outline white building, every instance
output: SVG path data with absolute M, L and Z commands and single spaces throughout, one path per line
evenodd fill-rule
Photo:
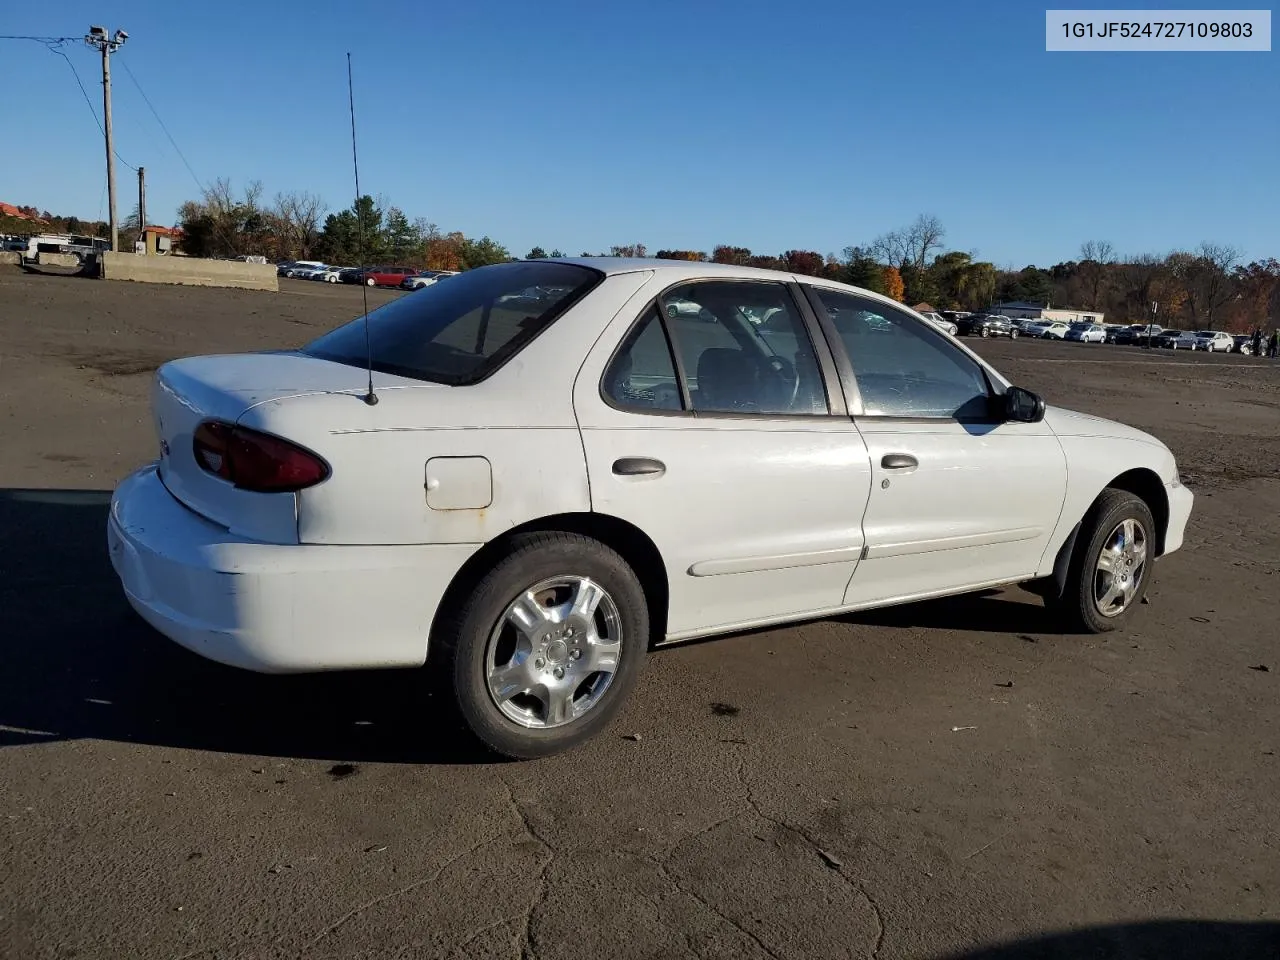
M 1080 321 L 1096 323 L 1104 323 L 1104 313 L 1100 311 L 1082 310 L 1061 307 L 1053 308 L 1047 305 L 1019 301 L 996 304 L 990 312 L 1006 316 L 1012 319 L 1041 319 L 1049 321 L 1070 323 Z

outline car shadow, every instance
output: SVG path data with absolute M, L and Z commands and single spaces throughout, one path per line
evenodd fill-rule
M 425 683 L 422 671 L 382 671 L 296 676 L 263 676 L 215 664 L 182 649 L 146 625 L 126 603 L 108 557 L 105 533 L 110 494 L 104 491 L 0 489 L 0 664 L 0 747 L 85 738 L 144 743 L 202 750 L 306 759 L 427 764 L 464 764 L 497 761 L 478 745 Z
M 1071 633 L 1038 597 L 1024 591 L 1023 590 L 990 590 L 863 611 L 837 616 L 837 620 L 857 625 L 904 628 L 923 628 L 958 631 L 1021 635 L 1067 635 Z
M 440 694 L 432 692 L 422 671 L 376 671 L 294 676 L 264 676 L 212 663 L 175 645 L 142 621 L 127 604 L 107 555 L 105 530 L 110 494 L 104 490 L 0 489 L 0 530 L 6 535 L 0 557 L 0 697 L 0 747 L 82 738 L 144 743 L 234 753 L 299 758 L 423 764 L 488 763 L 497 760 L 474 741 Z M 836 619 L 867 626 L 914 627 L 1020 634 L 1062 632 L 1042 606 L 989 592 L 844 615 Z
M 1163 920 L 1095 927 L 1026 939 L 958 954 L 949 954 L 937 960 L 1103 960 L 1275 960 L 1280 957 L 1280 922 L 1247 922 Z

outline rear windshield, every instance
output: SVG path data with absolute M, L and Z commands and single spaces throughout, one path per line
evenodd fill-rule
M 527 261 L 476 268 L 452 277 L 449 284 L 434 283 L 369 313 L 369 341 L 374 371 L 454 385 L 478 382 L 494 372 L 604 278 L 602 273 L 582 266 L 544 261 Z M 308 344 L 301 352 L 320 358 L 364 368 L 367 356 L 364 321 L 362 316 Z

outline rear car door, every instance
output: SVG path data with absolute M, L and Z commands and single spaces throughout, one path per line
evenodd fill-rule
M 804 285 L 831 342 L 853 417 L 871 455 L 872 485 L 862 525 L 867 549 L 844 597 L 849 606 L 929 595 L 1027 578 L 1036 572 L 1061 511 L 1066 487 L 1065 455 L 1047 423 L 1012 423 L 995 414 L 1001 407 L 995 386 L 981 364 L 955 342 L 887 302 L 841 290 L 808 284 Z
M 617 517 L 639 528 L 658 547 L 666 568 L 669 594 L 668 640 L 838 609 L 863 547 L 861 524 L 872 477 L 865 444 L 847 415 L 830 354 L 795 286 L 782 282 L 711 279 L 670 285 L 670 272 L 659 271 L 608 328 L 589 355 L 575 386 L 575 406 L 587 460 L 593 511 Z

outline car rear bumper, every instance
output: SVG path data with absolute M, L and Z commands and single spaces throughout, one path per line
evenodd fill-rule
M 329 546 L 268 544 L 239 538 L 187 509 L 170 494 L 150 465 L 125 479 L 114 492 L 108 522 L 108 543 L 111 561 L 132 607 L 158 631 L 191 651 L 222 663 L 267 674 L 419 666 L 425 662 L 430 625 L 447 585 L 478 545 Z
M 1180 483 L 1176 485 L 1166 485 L 1166 493 L 1169 505 L 1169 516 L 1167 529 L 1165 535 L 1163 556 L 1180 549 L 1184 541 L 1185 531 L 1191 514 L 1194 502 L 1194 494 L 1185 486 Z

